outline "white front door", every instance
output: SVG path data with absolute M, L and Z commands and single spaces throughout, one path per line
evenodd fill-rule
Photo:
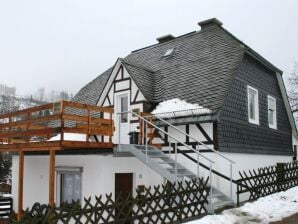
M 124 113 L 122 112 L 127 112 L 130 110 L 129 103 L 130 101 L 128 92 L 123 92 L 125 93 L 121 93 L 115 94 L 115 100 L 116 100 L 115 104 L 115 108 L 116 124 L 115 143 L 122 144 L 129 144 L 129 140 L 130 122 L 130 114 L 128 113 Z

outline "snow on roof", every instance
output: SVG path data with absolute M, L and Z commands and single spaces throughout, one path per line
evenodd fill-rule
M 186 116 L 197 115 L 210 114 L 211 110 L 198 105 L 199 104 L 194 104 L 188 103 L 184 100 L 181 100 L 177 98 L 169 100 L 165 101 L 164 101 L 158 104 L 155 110 L 152 111 L 152 114 L 157 115 L 161 117 L 167 118 L 172 117 L 177 117 Z
M 279 221 L 294 214 L 298 213 L 298 187 L 294 187 L 286 191 L 277 193 L 261 198 L 256 201 L 249 203 L 247 203 L 240 207 L 223 211 L 220 215 L 210 215 L 206 216 L 201 219 L 187 223 L 190 224 L 224 224 L 247 223 L 262 223 L 267 224 L 273 222 Z
M 68 133 L 64 133 L 64 140 L 73 141 L 86 141 L 86 135 L 84 134 L 80 134 Z M 48 141 L 60 141 L 61 139 L 61 134 L 59 134 L 49 139 Z

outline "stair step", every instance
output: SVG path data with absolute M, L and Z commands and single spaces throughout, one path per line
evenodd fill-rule
M 147 152 L 150 153 L 159 154 L 163 154 L 164 155 L 161 151 L 153 150 L 149 150 L 148 148 Z M 139 150 L 142 151 L 145 155 L 146 151 L 146 150 Z
M 162 154 L 158 155 L 149 155 L 150 158 L 168 158 L 166 155 Z
M 176 169 L 174 168 L 165 168 L 172 173 L 174 173 Z M 181 168 L 177 168 L 177 172 L 179 172 L 183 170 L 187 170 L 186 171 L 188 170 L 186 168 L 180 167 Z
M 212 196 L 212 198 L 216 198 L 221 197 L 224 195 L 220 193 L 213 193 Z M 211 196 L 210 195 L 206 198 L 210 199 Z
M 229 200 L 224 200 L 222 201 L 216 202 L 212 204 L 213 208 L 213 209 L 217 209 L 227 206 L 233 206 L 234 204 L 234 202 Z
M 175 164 L 175 162 L 169 162 L 171 161 L 165 162 L 167 161 L 162 161 L 160 162 L 156 162 L 159 164 Z

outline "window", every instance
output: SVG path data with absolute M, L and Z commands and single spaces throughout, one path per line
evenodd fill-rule
M 276 112 L 276 101 L 274 97 L 268 96 L 268 123 L 270 128 L 277 129 L 277 125 Z
M 129 96 L 125 95 L 120 97 L 121 109 L 121 123 L 127 123 L 128 121 L 128 97 Z
M 163 56 L 163 57 L 167 57 L 173 55 L 174 53 L 174 48 L 170 49 L 168 49 Z
M 57 172 L 57 192 L 60 204 L 67 203 L 72 203 L 73 201 L 77 202 L 77 201 L 81 202 L 82 184 L 82 168 L 68 167 L 58 167 L 60 168 L 56 168 Z
M 247 90 L 248 100 L 248 118 L 250 123 L 257 124 L 258 126 L 259 122 L 259 113 L 258 96 L 258 90 L 249 86 L 248 86 Z

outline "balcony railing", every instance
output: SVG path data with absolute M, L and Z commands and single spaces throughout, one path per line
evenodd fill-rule
M 105 147 L 112 147 L 113 125 L 113 118 L 112 120 L 113 109 L 78 103 L 74 102 L 62 101 L 60 102 L 47 104 L 13 112 L 6 114 L 0 115 L 0 149 L 20 149 L 36 147 L 40 148 L 45 147 L 55 146 L 63 148 L 75 148 L 84 147 L 88 148 Z

